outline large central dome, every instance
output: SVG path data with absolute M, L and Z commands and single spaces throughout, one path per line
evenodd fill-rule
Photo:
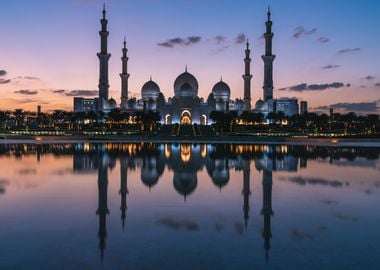
M 182 96 L 181 93 L 185 96 L 197 96 L 198 94 L 198 83 L 196 79 L 193 75 L 186 71 L 184 73 L 180 74 L 177 78 L 174 83 L 174 92 L 175 96 Z

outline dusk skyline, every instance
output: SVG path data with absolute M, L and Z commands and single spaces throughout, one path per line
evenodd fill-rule
M 209 1 L 178 1 L 160 0 L 126 1 L 106 1 L 109 32 L 110 72 L 110 95 L 120 104 L 120 77 L 123 40 L 125 35 L 128 49 L 130 80 L 130 95 L 139 98 L 142 85 L 152 76 L 166 97 L 173 95 L 173 84 L 177 75 L 184 71 L 185 65 L 199 80 L 199 96 L 206 98 L 212 87 L 222 77 L 231 86 L 231 99 L 243 97 L 244 53 L 246 38 L 250 39 L 252 54 L 252 105 L 262 97 L 263 75 L 263 63 L 260 56 L 264 53 L 264 41 L 261 37 L 264 32 L 267 6 L 271 5 L 274 32 L 273 51 L 277 56 L 274 66 L 274 94 L 277 98 L 286 97 L 296 97 L 301 100 L 307 100 L 311 109 L 325 111 L 330 106 L 360 113 L 379 112 L 380 75 L 379 71 L 380 59 L 377 46 L 380 40 L 376 26 L 380 4 L 375 1 L 353 2 L 341 1 L 312 3 L 301 1 Z M 42 105 L 44 110 L 61 109 L 72 110 L 72 96 L 98 96 L 98 61 L 96 54 L 99 49 L 99 22 L 103 1 L 91 0 L 73 0 L 62 2 L 17 0 L 2 7 L 0 21 L 5 27 L 0 48 L 0 90 L 2 94 L 0 105 L 1 110 L 20 108 L 36 111 L 36 105 Z

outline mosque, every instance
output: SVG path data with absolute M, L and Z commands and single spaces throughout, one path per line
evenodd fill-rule
M 139 111 L 152 111 L 160 113 L 162 124 L 176 124 L 189 125 L 193 124 L 206 125 L 210 124 L 209 116 L 212 111 L 237 111 L 239 115 L 244 111 L 249 111 L 260 112 L 265 115 L 273 111 L 283 111 L 287 115 L 298 114 L 298 102 L 296 99 L 280 100 L 273 99 L 273 62 L 276 56 L 272 54 L 272 41 L 273 37 L 271 15 L 270 9 L 268 9 L 266 25 L 266 31 L 264 35 L 265 41 L 265 53 L 262 57 L 264 64 L 264 74 L 263 99 L 256 102 L 254 110 L 251 107 L 251 82 L 252 78 L 251 69 L 250 45 L 248 40 L 246 44 L 244 64 L 245 66 L 245 71 L 242 77 L 244 81 L 244 98 L 231 100 L 231 90 L 228 84 L 221 79 L 220 81 L 215 84 L 206 100 L 198 96 L 199 85 L 197 79 L 187 69 L 174 80 L 174 96 L 166 99 L 160 89 L 159 85 L 151 79 L 142 86 L 141 91 L 141 99 L 129 98 L 128 94 L 129 90 L 128 86 L 128 82 L 130 75 L 128 72 L 128 51 L 125 38 L 122 52 L 121 95 L 120 109 L 132 113 Z M 108 63 L 111 55 L 108 51 L 108 35 L 106 13 L 105 7 L 103 7 L 103 17 L 101 20 L 101 31 L 99 32 L 101 40 L 101 48 L 98 54 L 99 62 L 99 97 L 94 99 L 79 97 L 74 97 L 74 112 L 102 111 L 106 113 L 113 109 L 119 108 L 116 101 L 109 97 Z

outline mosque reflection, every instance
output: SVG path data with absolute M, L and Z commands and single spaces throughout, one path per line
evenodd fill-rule
M 35 145 L 14 145 L 0 146 L 0 155 L 12 155 L 19 157 L 26 155 L 36 155 L 38 162 L 42 155 L 48 154 L 73 156 L 73 173 L 97 173 L 98 195 L 98 204 L 96 212 L 98 216 L 98 232 L 100 256 L 103 261 L 107 237 L 107 217 L 109 213 L 107 196 L 108 190 L 108 170 L 116 167 L 118 161 L 120 165 L 120 213 L 122 228 L 124 230 L 127 217 L 128 173 L 132 171 L 139 171 L 142 183 L 150 190 L 154 189 L 166 169 L 173 172 L 173 187 L 185 200 L 196 190 L 198 183 L 198 173 L 206 170 L 212 182 L 217 188 L 222 189 L 230 182 L 230 170 L 240 171 L 242 179 L 242 214 L 246 230 L 249 221 L 250 211 L 251 181 L 251 164 L 257 170 L 261 172 L 263 201 L 261 213 L 263 222 L 262 236 L 264 244 L 265 257 L 267 261 L 271 247 L 271 221 L 273 215 L 272 202 L 272 173 L 278 171 L 285 171 L 294 172 L 301 168 L 306 168 L 308 159 L 324 159 L 331 163 L 342 158 L 353 160 L 357 158 L 379 159 L 380 150 L 375 148 L 343 148 L 308 146 L 276 145 L 242 145 L 220 144 L 213 145 L 197 144 L 155 144 L 151 143 L 131 144 L 83 144 Z
M 117 158 L 120 163 L 120 187 L 121 207 L 120 205 L 122 227 L 124 231 L 126 217 L 128 188 L 127 183 L 128 171 L 140 167 L 142 183 L 150 189 L 154 188 L 166 169 L 173 171 L 173 186 L 176 191 L 183 196 L 185 201 L 187 196 L 193 193 L 197 187 L 197 173 L 206 168 L 207 172 L 215 186 L 221 189 L 228 184 L 230 177 L 229 170 L 234 169 L 243 171 L 243 216 L 246 229 L 248 224 L 249 216 L 249 201 L 251 193 L 250 186 L 251 179 L 250 172 L 252 153 L 255 151 L 272 153 L 276 151 L 267 146 L 260 146 L 256 148 L 249 146 L 233 146 L 227 145 L 219 146 L 182 144 L 178 145 L 140 145 L 90 145 L 76 145 L 77 150 L 84 149 L 74 155 L 74 171 L 80 173 L 98 170 L 98 207 L 96 213 L 99 217 L 98 231 L 100 255 L 102 260 L 106 246 L 107 228 L 107 217 L 109 210 L 107 205 L 108 169 L 115 167 Z M 265 256 L 267 260 L 270 247 L 271 232 L 272 200 L 272 170 L 296 170 L 298 160 L 294 158 L 286 159 L 281 162 L 276 162 L 276 155 L 264 155 L 260 158 L 256 157 L 253 158 L 256 168 L 263 171 L 262 187 L 263 191 L 263 199 L 262 212 L 264 225 L 262 234 L 264 241 Z M 91 155 L 84 153 L 97 153 Z

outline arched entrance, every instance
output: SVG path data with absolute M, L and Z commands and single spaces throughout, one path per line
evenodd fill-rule
M 207 125 L 207 116 L 206 115 L 202 115 L 201 118 L 201 125 Z
M 165 117 L 165 124 L 168 125 L 172 124 L 171 115 L 169 114 L 168 113 Z
M 181 114 L 181 122 L 180 120 L 181 125 L 191 125 L 192 123 L 191 112 L 188 110 L 184 110 Z

